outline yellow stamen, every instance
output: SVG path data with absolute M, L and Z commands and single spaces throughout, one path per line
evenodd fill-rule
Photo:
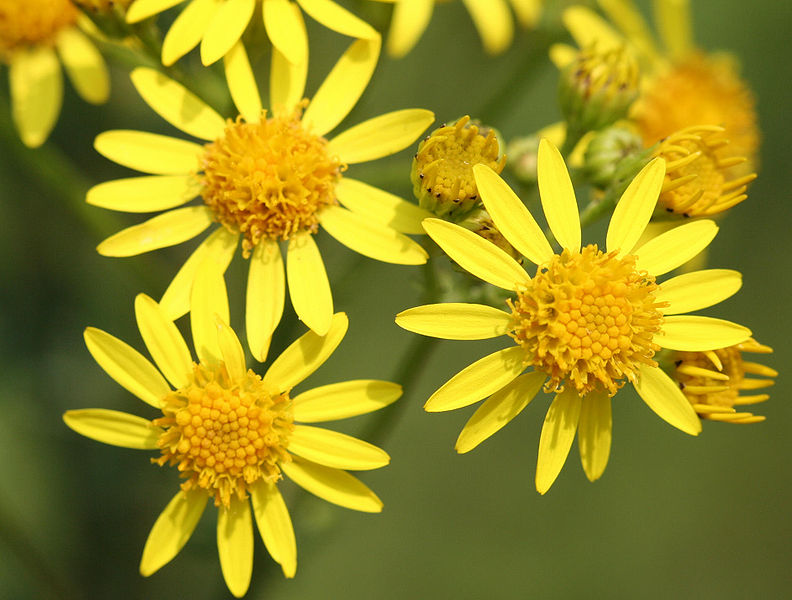
M 634 382 L 639 365 L 657 365 L 652 357 L 660 347 L 652 339 L 660 329 L 663 318 L 654 294 L 658 287 L 653 277 L 636 269 L 636 257 L 631 255 L 619 258 L 616 252 L 603 253 L 594 245 L 588 245 L 578 253 L 566 249 L 541 266 L 528 288 L 518 291 L 514 301 L 508 301 L 513 317 L 511 337 L 526 350 L 525 362 L 547 373 L 550 378 L 546 387 L 548 391 L 559 390 L 569 382 L 582 395 L 597 389 L 605 390 L 611 397 L 628 380 Z
M 246 123 L 241 117 L 228 122 L 223 137 L 207 145 L 202 164 L 204 173 L 202 194 L 204 201 L 214 212 L 215 218 L 230 230 L 244 234 L 243 249 L 246 257 L 262 238 L 285 240 L 298 231 L 316 232 L 318 225 L 318 214 L 326 206 L 336 204 L 335 187 L 346 167 L 336 158 L 328 154 L 326 140 L 305 130 L 300 121 L 301 106 L 291 114 L 266 118 L 265 111 L 258 123 Z
M 261 479 L 271 482 L 277 481 L 281 476 L 278 462 L 291 460 L 287 448 L 293 420 L 292 403 L 287 393 L 274 396 L 267 391 L 260 376 L 249 370 L 242 380 L 231 380 L 224 363 L 214 365 L 194 364 L 190 383 L 164 398 L 163 417 L 154 420 L 154 424 L 165 429 L 158 442 L 162 455 L 154 463 L 175 465 L 187 480 L 181 485 L 184 490 L 200 488 L 215 498 L 215 505 L 229 506 L 232 497 L 246 499 L 249 485 Z
M 0 60 L 7 60 L 10 53 L 17 49 L 32 45 L 53 45 L 58 32 L 67 27 L 73 25 L 78 15 L 78 11 L 69 0 L 4 0 L 0 5 Z

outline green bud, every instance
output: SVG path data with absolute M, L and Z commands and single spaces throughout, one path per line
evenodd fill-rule
M 590 141 L 586 149 L 584 157 L 584 170 L 590 181 L 595 185 L 604 189 L 616 181 L 623 178 L 623 171 L 633 172 L 637 166 L 639 171 L 647 161 L 647 154 L 644 149 L 641 137 L 627 128 L 617 126 L 613 126 L 597 132 Z M 626 164 L 636 158 L 640 159 L 636 165 Z

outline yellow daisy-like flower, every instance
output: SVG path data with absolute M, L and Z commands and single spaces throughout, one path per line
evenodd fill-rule
M 521 26 L 525 28 L 532 27 L 538 22 L 541 12 L 543 0 L 502 0 L 463 0 L 479 34 L 486 52 L 493 55 L 502 53 L 510 46 L 513 38 L 513 20 L 507 4 L 511 4 Z M 387 49 L 389 55 L 395 58 L 401 58 L 412 50 L 429 24 L 435 4 L 446 0 L 375 0 L 395 4 L 388 36 Z
M 23 143 L 30 147 L 38 147 L 47 139 L 59 116 L 63 94 L 63 80 L 59 61 L 63 63 L 70 81 L 80 96 L 88 102 L 96 104 L 103 103 L 109 95 L 109 78 L 107 68 L 99 51 L 80 29 L 80 17 L 78 9 L 68 0 L 5 0 L 0 7 L 0 62 L 8 64 L 13 119 Z
M 578 6 L 567 9 L 564 14 L 564 22 L 577 43 L 583 48 L 595 42 L 602 47 L 618 47 L 627 43 L 642 63 L 644 74 L 641 96 L 633 107 L 632 118 L 647 146 L 651 146 L 670 134 L 691 126 L 712 125 L 724 127 L 731 143 L 721 149 L 720 155 L 726 157 L 746 157 L 744 164 L 733 169 L 736 174 L 743 175 L 753 172 L 756 168 L 759 139 L 755 101 L 751 91 L 739 76 L 733 59 L 724 55 L 707 54 L 695 48 L 688 0 L 654 0 L 654 10 L 660 36 L 660 44 L 631 0 L 598 0 L 599 5 L 619 31 L 589 9 Z M 572 55 L 572 48 L 557 46 L 550 53 L 557 65 L 567 64 Z
M 764 421 L 766 417 L 746 412 L 739 412 L 734 408 L 760 403 L 770 399 L 767 393 L 745 395 L 741 395 L 741 391 L 754 391 L 773 386 L 777 371 L 763 364 L 744 360 L 743 353 L 772 353 L 772 348 L 758 343 L 753 338 L 736 345 L 704 352 L 675 352 L 674 357 L 674 376 L 683 392 L 701 418 L 729 423 L 746 424 Z M 745 377 L 748 373 L 759 377 Z
M 334 315 L 330 329 L 323 337 L 309 331 L 286 349 L 270 366 L 263 377 L 246 368 L 244 351 L 228 322 L 228 305 L 222 274 L 209 262 L 196 281 L 191 326 L 198 359 L 196 363 L 178 329 L 154 300 L 141 293 L 134 302 L 139 329 L 156 366 L 130 346 L 102 330 L 91 328 L 85 330 L 85 343 L 98 364 L 120 385 L 160 412 L 160 416 L 150 419 L 108 409 L 71 410 L 64 414 L 65 423 L 78 433 L 104 443 L 128 448 L 159 451 L 153 463 L 176 466 L 184 483 L 155 522 L 144 548 L 139 570 L 148 577 L 174 558 L 189 539 L 211 497 L 218 510 L 217 543 L 222 573 L 231 593 L 239 598 L 247 592 L 252 573 L 254 537 L 253 519 L 272 558 L 281 565 L 285 577 L 293 577 L 296 570 L 296 545 L 291 520 L 278 486 L 283 475 L 317 496 L 337 505 L 364 512 L 381 512 L 382 502 L 371 490 L 346 470 L 371 470 L 387 465 L 390 457 L 380 448 L 341 433 L 301 423 L 313 423 L 365 414 L 388 405 L 401 395 L 400 385 L 378 380 L 356 380 L 322 386 L 293 395 L 292 390 L 325 362 L 342 340 L 349 324 L 343 312 Z
M 430 214 L 391 194 L 345 176 L 346 165 L 384 157 L 409 146 L 434 119 L 432 112 L 421 109 L 400 110 L 372 118 L 327 140 L 323 137 L 340 123 L 356 103 L 370 79 L 378 57 L 379 41 L 358 40 L 349 47 L 308 104 L 302 101 L 307 64 L 296 68 L 274 49 L 270 88 L 271 113 L 264 112 L 244 48 L 239 43 L 225 61 L 229 89 L 241 115 L 232 121 L 223 118 L 179 84 L 148 68 L 133 70 L 132 81 L 148 105 L 180 130 L 209 142 L 204 144 L 144 132 L 122 130 L 100 133 L 95 142 L 96 150 L 113 161 L 154 176 L 128 178 L 103 183 L 90 190 L 86 201 L 102 207 L 131 212 L 150 212 L 177 207 L 200 195 L 204 204 L 177 208 L 115 234 L 98 245 L 99 253 L 109 256 L 130 256 L 191 240 L 217 221 L 222 225 L 206 238 L 180 270 L 160 301 L 166 313 L 174 320 L 188 311 L 191 284 L 198 265 L 209 256 L 225 268 L 230 262 L 241 237 L 245 256 L 251 255 L 247 294 L 247 338 L 252 354 L 262 362 L 267 354 L 270 338 L 282 315 L 286 284 L 296 313 L 316 334 L 327 334 L 333 313 L 333 300 L 323 261 L 313 237 L 319 226 L 349 248 L 374 259 L 401 264 L 423 264 L 427 253 L 404 233 L 422 233 L 421 219 Z M 285 271 L 279 244 L 288 241 Z
M 345 35 L 360 39 L 375 39 L 380 35 L 369 25 L 331 0 L 258 0 L 190 0 L 172 24 L 163 41 L 162 62 L 166 65 L 171 65 L 199 44 L 202 64 L 210 65 L 229 53 L 240 40 L 253 17 L 257 4 L 261 5 L 264 26 L 271 43 L 295 66 L 307 61 L 308 56 L 306 31 L 300 9 L 326 27 Z M 129 8 L 126 19 L 130 23 L 135 23 L 184 2 L 184 0 L 136 0 Z
M 485 339 L 507 334 L 517 345 L 493 353 L 459 372 L 430 397 L 424 408 L 431 412 L 462 408 L 490 396 L 464 426 L 455 446 L 459 453 L 470 451 L 513 419 L 542 388 L 557 395 L 548 410 L 540 440 L 536 476 L 536 489 L 543 494 L 551 487 L 566 459 L 577 431 L 582 465 L 590 481 L 599 478 L 607 465 L 611 439 L 611 397 L 629 381 L 646 404 L 669 424 L 695 436 L 702 427 L 692 407 L 672 379 L 659 368 L 652 356 L 662 348 L 700 352 L 739 343 L 751 336 L 748 329 L 724 320 L 681 314 L 711 306 L 735 293 L 742 283 L 738 271 L 706 270 L 675 277 L 661 283 L 656 279 L 688 261 L 710 243 L 719 228 L 710 219 L 685 223 L 635 248 L 655 207 L 665 172 L 663 159 L 654 159 L 633 180 L 620 199 L 609 224 L 605 251 L 595 244 L 581 245 L 581 228 L 573 187 L 560 152 L 544 138 L 538 151 L 538 182 L 544 215 L 562 251 L 556 253 L 523 203 L 500 177 L 483 164 L 474 167 L 477 186 L 486 210 L 511 245 L 538 267 L 533 278 L 508 254 L 475 234 L 453 224 L 434 219 L 424 221 L 425 230 L 456 263 L 480 279 L 513 293 L 508 312 L 484 305 L 453 303 L 420 306 L 400 313 L 395 321 L 403 328 L 420 334 L 449 339 Z

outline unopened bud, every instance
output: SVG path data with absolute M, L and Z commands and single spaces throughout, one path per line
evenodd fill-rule
M 640 136 L 628 129 L 622 127 L 614 126 L 602 130 L 594 134 L 586 149 L 584 157 L 584 169 L 590 181 L 595 185 L 601 188 L 607 188 L 614 182 L 624 179 L 631 179 L 630 175 L 638 172 L 646 164 L 648 155 L 644 148 Z

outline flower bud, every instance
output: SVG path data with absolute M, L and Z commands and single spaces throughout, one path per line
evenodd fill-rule
M 646 164 L 648 155 L 645 151 L 642 140 L 639 135 L 624 127 L 612 126 L 598 132 L 593 136 L 586 149 L 584 157 L 584 169 L 591 182 L 598 187 L 606 188 L 616 181 L 623 179 L 632 179 L 631 175 L 635 174 Z

